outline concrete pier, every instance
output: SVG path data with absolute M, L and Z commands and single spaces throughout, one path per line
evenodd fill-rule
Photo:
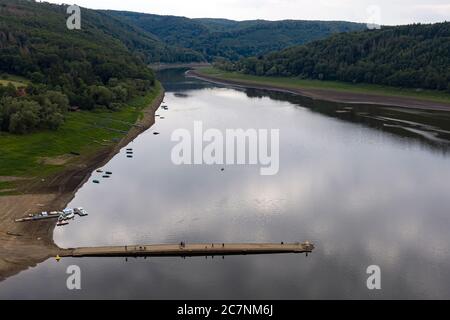
M 157 256 L 161 257 L 168 256 L 178 256 L 182 257 L 193 256 L 214 256 L 237 255 L 265 254 L 288 253 L 309 253 L 313 251 L 314 245 L 308 242 L 302 243 L 280 243 L 276 244 L 272 243 L 248 244 L 242 243 L 220 243 L 198 244 L 186 244 L 182 243 L 178 244 L 144 245 L 120 246 L 94 247 L 62 249 L 59 255 L 61 257 L 134 257 Z

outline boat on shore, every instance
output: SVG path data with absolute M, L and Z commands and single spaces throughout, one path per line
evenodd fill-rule
M 79 208 L 74 208 L 74 213 L 80 216 L 80 217 L 85 216 L 89 215 L 88 214 L 86 210 L 82 207 L 77 207 Z
M 73 208 L 74 209 L 67 208 L 62 211 L 58 211 L 46 212 L 46 211 L 36 214 L 29 214 L 28 217 L 17 219 L 16 218 L 15 222 L 29 222 L 42 220 L 49 219 L 57 219 L 57 226 L 67 225 L 69 220 L 74 220 L 76 215 L 81 217 L 89 215 L 83 207 Z
M 75 217 L 74 209 L 64 209 L 60 215 L 60 218 L 63 220 L 73 220 Z
M 57 224 L 55 225 L 60 226 L 64 226 L 69 224 L 70 223 L 66 220 L 60 218 L 62 217 L 58 218 Z

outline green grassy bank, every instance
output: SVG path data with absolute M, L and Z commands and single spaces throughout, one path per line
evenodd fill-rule
M 23 135 L 15 135 L 7 133 L 0 133 L 0 176 L 31 177 L 44 177 L 62 170 L 66 164 L 77 158 L 76 153 L 82 156 L 93 153 L 101 148 L 115 143 L 125 135 L 135 122 L 143 116 L 143 111 L 159 94 L 162 89 L 161 83 L 157 83 L 156 87 L 145 96 L 135 98 L 119 111 L 112 112 L 105 110 L 71 112 L 67 113 L 65 123 L 56 131 L 44 131 Z M 2 183 L 0 189 L 9 188 L 12 184 Z M 68 161 L 61 161 L 61 157 L 67 157 Z M 57 162 L 65 162 L 64 165 Z
M 438 102 L 450 103 L 450 94 L 445 92 L 432 91 L 428 90 L 419 90 L 404 88 L 400 88 L 377 85 L 365 84 L 355 84 L 333 81 L 307 80 L 290 77 L 273 77 L 246 75 L 241 73 L 224 71 L 213 67 L 195 69 L 197 73 L 225 80 L 237 81 L 249 84 L 282 87 L 288 89 L 321 89 L 364 94 L 373 94 L 383 96 L 400 97 L 404 97 L 420 99 Z

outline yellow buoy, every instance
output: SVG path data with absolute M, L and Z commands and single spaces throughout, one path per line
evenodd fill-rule
M 58 254 L 55 258 L 55 259 L 58 263 L 61 259 L 61 258 Z

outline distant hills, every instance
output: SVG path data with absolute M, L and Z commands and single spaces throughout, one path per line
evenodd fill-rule
M 450 90 L 450 22 L 432 24 L 421 24 L 393 27 L 384 27 L 379 30 L 368 30 L 359 32 L 334 34 L 326 39 L 286 49 L 259 57 L 254 57 L 241 60 L 235 64 L 224 62 L 220 66 L 226 69 L 255 75 L 278 76 L 293 76 L 303 78 L 326 80 L 337 80 L 358 83 L 368 83 L 404 87 L 444 90 Z
M 166 16 L 119 11 L 99 10 L 93 10 L 82 8 L 82 28 L 85 36 L 87 31 L 101 40 L 106 36 L 120 41 L 133 54 L 145 63 L 161 62 L 166 63 L 175 63 L 212 61 L 217 58 L 224 58 L 232 60 L 263 54 L 316 40 L 325 38 L 335 33 L 362 30 L 367 27 L 363 24 L 335 21 L 298 21 L 294 20 L 274 21 L 257 20 L 245 21 L 236 21 L 224 19 L 195 19 L 173 16 Z M 65 34 L 66 5 L 61 6 L 42 2 L 20 0 L 0 0 L 0 22 L 2 27 L 0 31 L 7 32 L 11 28 L 20 29 L 26 34 L 38 32 L 38 28 L 48 29 L 51 33 Z M 18 6 L 18 11 L 4 9 L 12 6 Z
M 61 87 L 71 102 L 83 105 L 82 93 L 88 85 L 101 83 L 106 85 L 109 78 L 154 80 L 152 76 L 144 65 L 155 62 L 172 63 L 198 62 L 219 60 L 222 68 L 258 75 L 283 76 L 370 83 L 396 86 L 448 90 L 450 75 L 450 23 L 385 27 L 380 30 L 368 30 L 364 24 L 335 21 L 298 21 L 294 20 L 274 21 L 257 20 L 241 21 L 208 18 L 198 19 L 118 11 L 82 9 L 82 30 L 74 32 L 66 29 L 66 6 L 22 0 L 0 0 L 0 72 L 23 76 L 36 82 Z
M 83 23 L 88 23 L 88 26 L 91 26 L 119 40 L 126 45 L 129 50 L 136 54 L 144 61 L 148 63 L 157 62 L 173 63 L 178 62 L 197 62 L 204 61 L 204 57 L 193 50 L 177 45 L 173 45 L 167 44 L 150 32 L 144 30 L 124 19 L 111 15 L 107 12 L 103 11 L 83 9 Z
M 125 20 L 129 23 L 146 31 L 156 36 L 166 44 L 191 49 L 201 54 L 205 60 L 211 61 L 215 58 L 220 57 L 235 60 L 240 58 L 263 54 L 291 46 L 305 43 L 324 38 L 334 33 L 363 30 L 367 28 L 364 24 L 336 21 L 299 21 L 295 20 L 273 21 L 258 20 L 240 21 L 207 18 L 201 19 L 192 19 L 174 16 L 168 16 L 118 11 L 106 11 L 111 15 Z

